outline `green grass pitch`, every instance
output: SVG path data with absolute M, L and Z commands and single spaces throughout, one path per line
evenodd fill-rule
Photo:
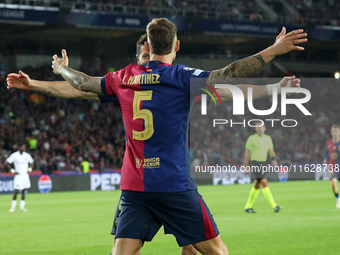
M 294 181 L 286 183 L 270 183 L 271 190 L 276 201 L 285 207 L 278 213 L 274 213 L 265 200 L 261 192 L 254 206 L 257 214 L 246 214 L 243 210 L 251 185 L 215 186 L 198 186 L 200 191 L 214 216 L 220 231 L 223 241 L 227 244 L 230 254 L 259 254 L 263 255 L 281 254 L 286 255 L 340 254 L 340 209 L 335 209 L 335 198 L 331 191 L 331 187 L 328 181 Z M 56 254 L 61 255 L 109 255 L 112 241 L 110 233 L 114 212 L 121 191 L 97 191 L 95 192 L 65 192 L 45 194 L 28 194 L 26 207 L 29 211 L 25 213 L 18 210 L 19 202 L 15 213 L 8 213 L 12 195 L 0 195 L 0 255 L 52 255 Z M 146 243 L 141 251 L 143 255 L 164 255 L 180 254 L 180 250 L 173 236 L 163 234 L 162 228 L 151 243 Z

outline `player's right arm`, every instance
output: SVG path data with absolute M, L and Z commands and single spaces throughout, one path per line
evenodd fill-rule
M 247 149 L 245 149 L 244 159 L 244 163 L 243 165 L 245 168 L 245 174 L 249 174 L 249 170 L 248 166 L 250 165 L 250 151 Z
M 5 160 L 5 167 L 6 167 L 11 170 L 9 171 L 14 174 L 16 174 L 16 173 L 13 162 L 12 161 L 12 156 L 13 158 L 12 154 L 8 159 Z
M 326 144 L 326 149 L 325 150 L 323 164 L 327 164 L 329 161 L 329 157 L 330 159 L 329 154 L 328 146 Z
M 68 59 L 67 54 L 65 48 L 62 51 L 62 58 L 58 58 L 56 54 L 53 57 L 52 67 L 55 74 L 60 75 L 73 87 L 79 90 L 86 92 L 91 92 L 98 95 L 104 95 L 101 86 L 101 77 L 95 77 L 89 76 L 84 73 L 74 70 L 68 67 Z
M 99 101 L 98 95 L 90 92 L 86 92 L 78 90 L 71 86 L 68 82 L 64 81 L 51 81 L 53 82 L 45 81 L 40 81 L 32 79 L 26 74 L 19 70 L 19 74 L 13 73 L 8 74 L 7 79 L 7 89 L 14 88 L 25 90 L 29 90 L 42 93 L 51 96 L 72 99 L 83 99 Z

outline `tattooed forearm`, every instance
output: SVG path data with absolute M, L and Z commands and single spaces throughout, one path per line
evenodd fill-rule
M 68 82 L 75 88 L 82 91 L 96 93 L 94 94 L 102 95 L 103 93 L 101 87 L 101 78 L 97 77 L 92 77 L 85 74 L 81 72 L 76 71 L 68 67 L 63 67 L 61 71 L 61 74 L 64 79 Z
M 221 69 L 217 70 L 211 72 L 209 76 L 209 83 L 212 85 L 216 84 L 226 78 L 230 79 L 231 81 L 235 79 L 236 78 L 246 78 L 254 74 L 262 68 L 265 64 L 265 62 L 260 54 L 257 54 L 234 62 L 227 66 Z
M 262 68 L 265 64 L 265 63 L 261 55 L 256 55 L 251 57 L 243 59 L 237 62 L 235 66 L 235 74 L 236 78 L 246 78 L 254 74 Z

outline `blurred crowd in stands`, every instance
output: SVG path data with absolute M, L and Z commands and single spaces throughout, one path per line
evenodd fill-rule
M 264 11 L 259 9 L 254 1 L 238 0 L 225 1 L 221 0 L 220 1 L 198 0 L 188 0 L 184 1 L 176 0 L 168 0 L 168 3 L 172 6 L 174 6 L 179 14 L 183 16 L 201 17 L 208 18 L 216 18 L 225 20 L 262 22 L 265 18 Z
M 264 0 L 258 1 L 236 0 L 166 0 L 162 1 L 152 0 L 115 0 L 111 1 L 107 0 L 47 0 L 43 1 L 37 0 L 1 0 L 0 3 L 30 5 L 34 6 L 59 7 L 97 11 L 120 12 L 136 14 L 171 15 L 199 18 L 197 17 L 239 21 L 266 22 L 294 23 L 310 25 L 327 25 L 336 26 L 340 25 L 340 19 L 339 14 L 340 10 L 340 6 L 337 0 Z
M 44 95 L 13 89 L 7 91 L 5 83 L 6 76 L 2 74 L 0 87 L 0 171 L 2 171 L 4 161 L 10 153 L 16 150 L 18 145 L 22 141 L 26 141 L 30 152 L 35 160 L 35 169 L 39 169 L 44 173 L 51 173 L 55 170 L 62 170 L 81 171 L 81 163 L 85 160 L 92 163 L 91 168 L 101 171 L 108 169 L 121 168 L 125 142 L 124 129 L 119 112 L 116 106 L 110 103 L 103 105 L 96 101 L 76 100 L 71 100 L 49 97 Z M 27 73 L 33 78 L 41 80 L 54 80 L 59 78 L 52 73 L 49 65 L 38 68 L 26 68 L 22 70 Z
M 339 17 L 340 9 L 340 5 L 338 0 L 286 0 L 291 4 L 298 10 L 299 16 L 297 21 L 302 24 L 322 25 L 335 26 L 340 26 L 340 15 Z
M 0 85 L 0 171 L 5 171 L 3 163 L 10 153 L 16 150 L 19 142 L 27 140 L 29 151 L 35 160 L 35 169 L 40 170 L 44 173 L 51 173 L 55 170 L 81 172 L 81 162 L 86 161 L 90 162 L 90 167 L 99 171 L 104 171 L 121 167 L 124 152 L 125 140 L 124 129 L 117 106 L 111 103 L 101 104 L 95 101 L 77 100 L 67 100 L 15 89 L 7 90 L 5 80 L 7 74 L 2 71 Z M 312 113 L 312 117 L 303 115 L 296 107 L 288 107 L 288 117 L 281 116 L 279 110 L 267 118 L 278 119 L 293 118 L 298 121 L 298 128 L 284 128 L 277 121 L 273 129 L 267 121 L 267 133 L 272 136 L 278 157 L 280 163 L 293 163 L 322 162 L 326 139 L 330 138 L 330 125 L 334 123 L 340 123 L 340 116 L 335 114 L 340 111 L 340 102 L 337 94 L 333 92 L 336 87 L 318 82 L 306 82 L 301 84 L 311 92 L 312 100 L 304 106 Z M 254 129 L 249 127 L 221 125 L 216 128 L 211 128 L 214 114 L 209 114 L 207 118 L 201 118 L 200 107 L 195 105 L 191 119 L 190 131 L 191 153 L 193 165 L 204 164 L 243 164 L 244 147 L 247 137 L 254 133 Z M 22 70 L 34 78 L 40 80 L 55 80 L 59 78 L 51 72 L 50 65 L 37 68 L 28 67 Z M 226 119 L 241 122 L 245 119 L 258 119 L 258 116 L 248 114 L 244 117 L 232 116 L 232 102 L 224 103 Z M 272 106 L 270 99 L 261 99 L 254 104 L 256 109 L 268 109 Z M 208 107 L 208 111 L 217 111 L 213 104 Z M 267 74 L 263 72 L 257 76 L 262 77 Z M 101 75 L 96 72 L 91 75 Z

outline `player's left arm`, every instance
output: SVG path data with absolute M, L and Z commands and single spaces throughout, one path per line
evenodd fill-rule
M 84 73 L 74 70 L 68 67 L 68 59 L 67 55 L 66 50 L 62 49 L 62 58 L 58 58 L 56 54 L 53 57 L 52 67 L 55 74 L 60 75 L 73 87 L 79 90 L 87 92 L 91 92 L 100 95 L 104 95 L 101 86 L 101 77 L 95 77 L 89 76 Z
M 276 157 L 276 154 L 274 150 L 274 147 L 273 147 L 269 149 L 269 155 L 271 159 L 271 162 L 273 166 L 277 166 L 278 164 Z
M 303 29 L 294 30 L 287 34 L 286 33 L 286 29 L 284 26 L 280 34 L 276 38 L 274 44 L 258 53 L 254 55 L 234 62 L 230 64 L 223 68 L 216 70 L 212 71 L 209 75 L 209 82 L 211 86 L 220 83 L 221 79 L 225 79 L 246 78 L 251 76 L 257 72 L 265 66 L 265 64 L 271 61 L 276 57 L 287 53 L 294 50 L 302 51 L 304 48 L 295 44 L 298 44 L 307 42 L 306 33 L 304 33 Z
M 245 166 L 249 166 L 250 164 L 250 150 L 249 149 L 245 149 L 244 160 L 244 164 Z
M 285 77 L 279 82 L 275 84 L 263 85 L 235 85 L 243 92 L 244 98 L 246 101 L 248 98 L 248 88 L 252 88 L 252 99 L 255 99 L 254 100 L 270 96 L 272 95 L 274 89 L 276 89 L 278 94 L 281 94 L 281 88 L 286 87 L 294 87 L 299 88 L 300 86 L 300 79 L 295 78 L 295 76 L 290 76 L 292 77 Z M 220 88 L 216 89 L 216 91 L 219 96 L 220 96 L 221 100 L 233 100 L 233 96 L 230 90 L 226 88 Z M 214 98 L 218 96 L 214 94 Z
M 28 154 L 28 164 L 29 168 L 28 166 L 28 172 L 32 172 L 34 164 L 34 161 L 31 155 Z
M 34 165 L 33 161 L 32 163 L 29 163 L 28 172 L 32 172 Z

